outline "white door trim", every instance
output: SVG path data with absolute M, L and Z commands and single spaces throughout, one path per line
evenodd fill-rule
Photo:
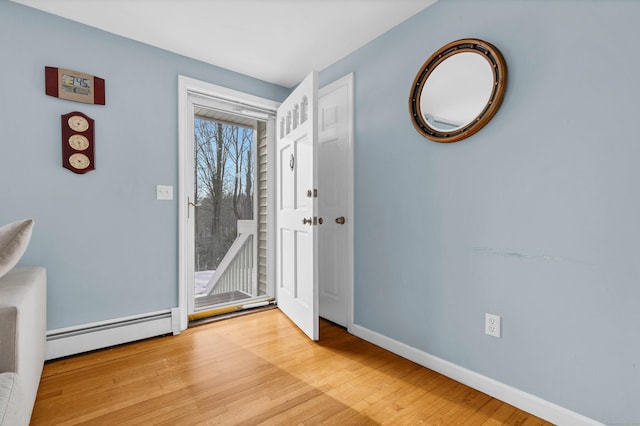
M 188 327 L 189 301 L 193 299 L 193 250 L 188 246 L 193 240 L 193 229 L 189 226 L 188 217 L 189 211 L 188 198 L 193 191 L 193 146 L 192 142 L 193 132 L 193 110 L 191 97 L 196 96 L 220 99 L 242 104 L 255 109 L 261 109 L 275 113 L 280 103 L 276 101 L 256 96 L 191 78 L 179 74 L 178 81 L 178 175 L 179 182 L 178 193 L 178 305 L 181 331 Z M 268 205 L 274 205 L 271 192 L 268 199 Z M 271 264 L 273 260 L 270 256 L 269 269 L 273 271 Z M 268 276 L 268 281 L 273 282 L 272 277 Z M 273 179 L 267 186 L 272 187 Z M 268 252 L 272 251 L 270 246 Z

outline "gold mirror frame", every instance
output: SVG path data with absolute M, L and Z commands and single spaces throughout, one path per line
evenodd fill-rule
M 459 141 L 473 135 L 486 125 L 499 109 L 505 94 L 507 81 L 507 68 L 505 60 L 499 50 L 491 44 L 485 41 L 477 39 L 462 39 L 450 43 L 444 46 L 437 51 L 426 61 L 417 74 L 412 86 L 409 98 L 409 108 L 413 125 L 420 134 L 436 142 L 447 143 Z M 450 57 L 463 52 L 471 52 L 483 56 L 489 63 L 492 69 L 494 83 L 490 97 L 483 109 L 474 119 L 462 127 L 448 131 L 436 129 L 430 126 L 425 119 L 421 110 L 421 99 L 426 81 L 438 65 Z

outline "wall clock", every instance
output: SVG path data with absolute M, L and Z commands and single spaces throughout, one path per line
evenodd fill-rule
M 60 68 L 45 66 L 45 92 L 47 95 L 73 101 L 99 105 L 105 105 L 105 80 L 101 78 L 81 72 Z
M 94 142 L 94 120 L 82 113 L 75 111 L 61 116 L 62 138 L 62 163 L 63 167 L 77 174 L 83 174 L 95 169 Z

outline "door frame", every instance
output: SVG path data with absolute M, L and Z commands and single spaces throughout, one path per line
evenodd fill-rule
M 180 75 L 178 79 L 178 232 L 178 305 L 180 325 L 180 331 L 186 330 L 188 326 L 189 305 L 194 293 L 193 285 L 194 279 L 193 262 L 193 251 L 188 247 L 194 238 L 194 231 L 189 224 L 188 217 L 190 207 L 188 203 L 193 189 L 193 177 L 192 173 L 193 157 L 192 139 L 194 130 L 193 125 L 194 116 L 193 111 L 193 97 L 210 98 L 245 105 L 249 108 L 259 109 L 272 112 L 274 116 L 280 102 L 252 95 L 242 92 Z M 267 250 L 267 280 L 268 292 L 273 293 L 273 281 L 274 262 L 272 254 L 276 250 L 273 241 L 269 241 L 269 246 Z M 267 215 L 268 231 L 273 236 L 272 230 L 274 214 L 272 210 L 274 203 L 274 192 L 268 189 L 267 199 L 268 211 Z M 272 161 L 269 154 L 273 149 L 272 145 L 275 139 L 275 125 L 270 125 L 268 129 L 269 135 L 267 139 L 267 162 Z M 267 174 L 268 188 L 272 187 L 274 180 L 273 168 L 267 167 Z
M 189 264 L 193 265 L 192 253 L 187 248 L 189 241 L 193 241 L 193 229 L 189 229 L 187 218 L 189 208 L 187 198 L 190 194 L 188 184 L 193 177 L 188 170 L 189 156 L 192 151 L 190 135 L 193 135 L 193 108 L 189 109 L 189 95 L 197 95 L 242 103 L 255 108 L 276 112 L 280 102 L 252 95 L 185 76 L 179 74 L 178 79 L 178 240 L 178 304 L 180 331 L 186 330 L 188 326 L 188 308 L 190 289 L 195 278 L 189 274 Z M 349 192 L 347 214 L 350 219 L 348 242 L 349 264 L 346 294 L 348 298 L 347 305 L 347 330 L 352 333 L 354 322 L 354 174 L 355 129 L 354 123 L 354 74 L 351 73 L 319 88 L 319 96 L 330 85 L 346 84 L 349 88 L 349 109 L 351 116 L 349 127 L 350 142 L 348 151 L 350 168 L 346 187 Z M 275 231 L 275 166 L 267 167 L 267 179 L 268 233 L 273 236 Z M 275 238 L 270 238 L 267 256 L 267 286 L 272 289 L 275 282 Z M 268 129 L 267 165 L 275 165 L 275 124 Z

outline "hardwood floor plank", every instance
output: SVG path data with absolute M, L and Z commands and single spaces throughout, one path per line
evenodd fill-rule
M 340 327 L 321 321 L 321 342 L 311 342 L 279 310 L 275 309 L 194 327 L 179 335 L 152 339 L 45 363 L 31 425 L 266 425 L 324 424 L 335 425 L 420 424 L 443 425 L 549 425 L 544 421 L 353 336 Z

